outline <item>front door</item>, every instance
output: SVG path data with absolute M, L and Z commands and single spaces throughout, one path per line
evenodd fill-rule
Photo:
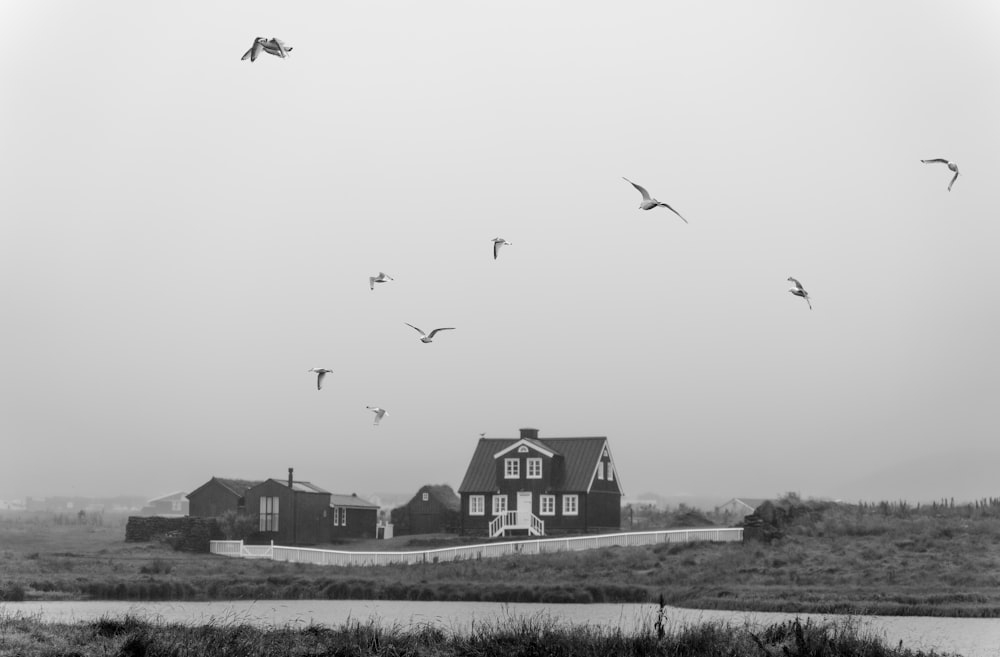
M 532 494 L 529 490 L 528 492 L 517 492 L 517 518 L 516 522 L 517 526 L 523 528 L 530 527 L 532 511 Z

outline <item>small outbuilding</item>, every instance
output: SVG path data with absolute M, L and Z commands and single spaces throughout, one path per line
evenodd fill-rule
M 375 538 L 377 534 L 378 516 L 379 506 L 352 493 L 351 495 L 337 494 L 330 494 L 330 538 L 334 540 L 342 538 Z
M 461 524 L 461 499 L 451 486 L 446 484 L 422 486 L 408 503 L 392 510 L 391 516 L 395 534 L 399 535 L 449 532 L 457 532 Z
M 248 490 L 262 483 L 260 480 L 251 480 L 232 478 L 222 478 L 213 476 L 209 481 L 197 488 L 186 496 L 189 502 L 188 515 L 195 517 L 219 517 L 228 511 L 242 513 L 247 510 L 245 497 Z

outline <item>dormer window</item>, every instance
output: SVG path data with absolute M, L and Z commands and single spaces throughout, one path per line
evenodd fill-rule
M 527 458 L 527 479 L 542 479 L 542 458 Z
M 504 470 L 505 474 L 505 479 L 516 479 L 520 478 L 520 459 L 516 458 L 507 458 L 504 460 L 505 468 Z

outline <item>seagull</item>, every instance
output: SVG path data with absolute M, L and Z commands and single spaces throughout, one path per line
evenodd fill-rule
M 415 329 L 422 335 L 421 340 L 424 343 L 430 343 L 434 337 L 437 332 L 445 330 L 454 330 L 454 327 L 440 328 L 435 329 L 428 334 L 427 334 L 421 329 L 410 324 L 403 322 L 408 326 Z
M 374 283 L 383 283 L 389 281 L 394 280 L 392 277 L 387 275 L 383 272 L 379 272 L 378 276 L 374 277 L 369 277 L 370 284 L 371 290 L 374 290 Z
M 498 237 L 492 240 L 494 244 L 493 247 L 493 251 L 494 259 L 497 259 L 498 253 L 501 246 L 506 245 L 511 245 L 513 244 L 502 238 Z
M 310 372 L 315 372 L 317 375 L 317 390 L 321 390 L 322 381 L 327 373 L 331 373 L 333 371 L 325 368 L 312 368 L 307 371 Z
M 369 406 L 365 407 L 375 413 L 374 424 L 377 427 L 383 416 L 387 415 L 387 410 L 377 407 Z
M 686 223 L 688 223 L 686 219 L 670 206 L 651 197 L 646 189 L 639 185 L 623 177 L 628 182 L 634 186 L 641 194 L 643 199 L 639 207 L 641 210 L 650 210 L 656 207 L 661 206 L 665 207 L 675 213 Z
M 280 40 L 276 38 L 266 39 L 262 37 L 257 37 L 254 42 L 251 48 L 243 55 L 242 60 L 249 58 L 253 63 L 262 51 L 278 57 L 285 58 L 292 49 L 292 47 L 288 47 Z
M 951 191 L 952 186 L 959 174 L 959 172 L 957 164 L 946 159 L 942 158 L 937 158 L 933 159 L 925 159 L 920 161 L 924 163 L 942 163 L 947 165 L 948 169 L 955 173 L 951 180 L 948 187 L 948 191 Z
M 810 310 L 811 310 L 811 303 L 808 292 L 806 291 L 798 280 L 789 276 L 787 280 L 793 283 L 796 287 L 789 288 L 789 292 L 806 300 Z

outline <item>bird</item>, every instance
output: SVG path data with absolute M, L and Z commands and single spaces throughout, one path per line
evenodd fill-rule
M 642 195 L 642 201 L 639 208 L 643 210 L 650 210 L 656 207 L 661 206 L 665 207 L 673 212 L 686 223 L 689 223 L 683 216 L 669 205 L 651 197 L 647 190 L 643 187 L 623 177 L 623 179 L 633 185 Z
M 378 276 L 369 277 L 370 285 L 371 290 L 374 290 L 374 283 L 382 283 L 394 280 L 392 277 L 387 275 L 383 272 L 379 272 Z
M 384 416 L 388 414 L 386 410 L 378 407 L 368 406 L 365 407 L 375 413 L 374 424 L 376 426 L 378 426 L 380 421 Z
M 502 238 L 498 237 L 493 239 L 493 251 L 494 259 L 497 259 L 498 253 L 501 246 L 506 245 L 511 245 L 513 244 Z
M 942 163 L 947 165 L 948 169 L 955 173 L 948 186 L 948 191 L 951 191 L 952 186 L 959 175 L 959 172 L 957 164 L 946 159 L 942 158 L 937 158 L 933 159 L 924 159 L 920 162 L 927 163 Z
M 796 286 L 788 289 L 789 292 L 806 300 L 809 308 L 811 311 L 811 303 L 809 295 L 798 280 L 790 276 L 786 279 Z
M 421 329 L 410 324 L 403 322 L 408 326 L 415 329 L 422 335 L 421 340 L 424 343 L 430 343 L 434 337 L 437 332 L 445 330 L 454 330 L 454 327 L 439 328 L 432 330 L 428 335 Z
M 249 58 L 253 63 L 262 51 L 266 52 L 269 54 L 283 58 L 287 57 L 287 53 L 291 51 L 292 47 L 285 46 L 284 42 L 276 38 L 266 39 L 262 37 L 257 37 L 249 50 L 243 55 L 242 60 Z
M 332 370 L 324 368 L 312 368 L 306 371 L 311 372 L 315 372 L 317 375 L 317 390 L 321 390 L 322 382 L 326 374 L 331 373 Z

